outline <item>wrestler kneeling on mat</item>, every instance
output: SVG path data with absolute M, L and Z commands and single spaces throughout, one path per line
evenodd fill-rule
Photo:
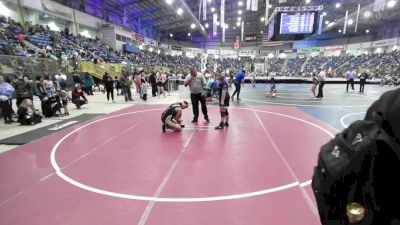
M 162 131 L 165 132 L 167 128 L 176 131 L 180 131 L 184 126 L 185 125 L 181 124 L 182 120 L 181 121 L 182 110 L 187 108 L 188 106 L 188 102 L 184 101 L 183 102 L 179 102 L 172 104 L 162 113 L 161 118 L 161 119 L 163 123 L 162 127 Z
M 229 107 L 230 98 L 229 91 L 228 92 L 229 85 L 225 78 L 225 74 L 219 74 L 218 77 L 218 86 L 219 100 L 219 104 L 221 117 L 221 121 L 220 124 L 214 129 L 223 129 L 224 127 L 228 127 L 229 125 L 228 120 L 229 122 L 229 115 L 227 107 Z

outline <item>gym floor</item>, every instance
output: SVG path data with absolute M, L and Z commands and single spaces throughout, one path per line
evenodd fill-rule
M 80 224 L 84 225 L 155 224 L 231 225 L 235 224 L 314 225 L 320 224 L 313 194 L 309 185 L 320 147 L 354 120 L 362 119 L 368 107 L 384 92 L 393 88 L 367 84 L 364 94 L 359 94 L 357 90 L 346 93 L 344 84 L 325 84 L 323 100 L 311 96 L 309 84 L 277 84 L 278 98 L 266 98 L 269 85 L 257 84 L 255 88 L 248 85 L 242 89 L 241 102 L 233 101 L 229 109 L 231 125 L 223 130 L 213 130 L 219 122 L 219 108 L 211 103 L 208 108 L 211 123 L 207 125 L 201 116 L 198 124 L 190 124 L 192 117 L 191 106 L 183 112 L 183 117 L 186 127 L 180 132 L 161 133 L 160 115 L 168 104 L 189 96 L 187 88 L 183 88 L 164 99 L 156 98 L 145 104 L 125 104 L 121 99 L 114 104 L 104 103 L 105 95 L 97 94 L 89 99 L 89 104 L 85 110 L 108 113 L 80 123 L 20 146 L 15 146 L 0 154 L 0 224 L 5 225 L 41 225 L 45 224 L 58 225 Z M 0 138 L 11 136 L 2 124 Z M 27 129 L 13 125 L 9 130 Z M 79 114 L 72 110 L 72 117 Z

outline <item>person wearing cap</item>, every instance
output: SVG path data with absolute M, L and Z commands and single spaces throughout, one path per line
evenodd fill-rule
M 182 114 L 182 110 L 187 108 L 188 106 L 188 102 L 184 101 L 183 102 L 179 102 L 171 104 L 162 114 L 161 116 L 162 126 L 162 131 L 165 132 L 167 128 L 176 131 L 180 131 L 184 126 L 181 119 Z
M 221 121 L 220 124 L 214 129 L 222 129 L 229 126 L 229 115 L 227 107 L 229 107 L 230 98 L 229 93 L 229 89 L 228 91 L 229 85 L 227 81 L 226 82 L 225 75 L 223 74 L 219 74 L 218 77 L 218 84 L 219 100 L 219 104 L 221 117 Z

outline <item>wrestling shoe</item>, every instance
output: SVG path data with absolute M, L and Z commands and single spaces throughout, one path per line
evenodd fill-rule
M 228 121 L 227 123 L 226 121 L 224 124 L 225 127 L 228 127 L 229 125 Z
M 166 131 L 166 126 L 164 125 L 162 125 L 162 132 L 165 133 Z
M 185 125 L 183 124 L 179 125 L 182 127 L 180 128 L 185 128 Z
M 208 124 L 210 121 L 208 115 L 207 115 L 205 116 L 204 117 L 204 118 Z
M 224 123 L 221 122 L 217 127 L 214 128 L 216 129 L 223 129 L 224 127 Z

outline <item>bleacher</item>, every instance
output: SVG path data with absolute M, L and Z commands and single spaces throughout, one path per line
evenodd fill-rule
M 54 43 L 51 38 L 50 35 L 30 35 L 26 37 L 30 42 L 39 47 L 43 49 L 47 47 L 48 46 L 53 46 L 53 42 Z

